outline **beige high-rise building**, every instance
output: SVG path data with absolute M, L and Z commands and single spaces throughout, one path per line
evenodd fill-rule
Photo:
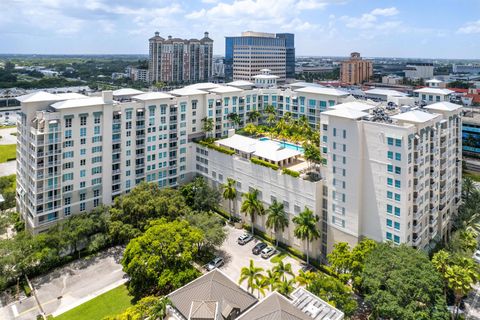
M 372 77 L 373 73 L 373 65 L 371 61 L 363 60 L 358 52 L 354 52 L 350 54 L 350 59 L 341 63 L 340 74 L 340 80 L 345 83 L 352 84 L 360 84 L 368 80 Z

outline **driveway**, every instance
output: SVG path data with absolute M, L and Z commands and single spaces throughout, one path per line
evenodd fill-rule
M 17 143 L 17 137 L 13 135 L 10 134 L 18 132 L 16 127 L 14 128 L 10 128 L 0 129 L 0 137 L 1 135 L 0 141 L 0 145 L 4 145 L 15 144 Z
M 37 292 L 37 296 L 46 314 L 51 314 L 56 316 L 69 310 L 89 300 L 126 282 L 126 277 L 119 262 L 124 248 L 114 247 L 93 257 L 73 262 L 44 276 L 30 280 Z M 36 315 L 40 314 L 39 310 L 33 296 L 31 296 L 11 303 L 0 309 L 0 319 L 5 320 L 27 320 L 36 319 Z
M 238 282 L 242 267 L 248 267 L 251 259 L 253 260 L 255 266 L 263 268 L 264 270 L 269 269 L 275 265 L 269 260 L 275 256 L 273 256 L 269 259 L 264 259 L 259 255 L 254 255 L 252 252 L 252 248 L 261 240 L 255 239 L 244 245 L 237 244 L 237 238 L 245 232 L 245 230 L 236 229 L 230 226 L 227 226 L 228 236 L 221 248 L 219 254 L 221 256 L 225 259 L 225 265 L 219 269 L 226 273 L 233 281 Z M 292 269 L 295 275 L 297 275 L 302 266 L 299 261 L 288 256 L 283 259 L 283 263 L 289 263 L 292 265 Z M 245 281 L 241 286 L 247 290 L 247 284 Z

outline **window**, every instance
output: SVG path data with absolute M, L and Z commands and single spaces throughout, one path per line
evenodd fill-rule
M 62 182 L 69 181 L 73 180 L 73 173 L 65 173 L 67 174 L 63 174 Z
M 346 139 L 346 131 L 344 128 L 343 133 L 343 138 Z
M 387 227 L 392 227 L 393 225 L 393 221 L 391 219 L 387 219 L 386 221 Z
M 80 203 L 80 211 L 85 211 L 86 207 L 85 203 Z
M 392 240 L 392 233 L 388 232 L 386 232 L 386 236 L 387 240 Z
M 387 166 L 387 171 L 391 173 L 392 171 L 393 173 L 393 165 L 389 164 Z
M 400 161 L 401 161 L 401 154 L 399 153 L 395 153 L 395 160 Z
M 395 217 L 396 215 L 397 217 L 400 216 L 400 208 L 399 207 L 395 207 L 395 211 L 394 209 L 395 213 Z
M 393 192 L 389 191 L 387 191 L 387 198 L 389 199 L 393 199 Z
M 395 139 L 395 146 L 397 147 L 401 147 L 402 143 L 401 139 Z
M 86 128 L 80 128 L 80 135 L 81 137 L 85 137 L 86 135 Z
M 94 124 L 100 124 L 100 116 L 95 116 L 94 119 Z
M 387 178 L 387 185 L 389 186 L 393 186 L 393 179 L 391 178 Z
M 85 116 L 81 116 L 80 119 L 80 125 L 82 125 L 82 126 L 86 125 L 87 119 L 87 117 Z
M 387 204 L 387 213 L 392 214 L 393 212 L 393 206 L 389 204 Z
M 397 201 L 401 201 L 401 195 L 396 193 L 395 194 L 395 200 Z
M 395 173 L 397 174 L 401 174 L 401 167 L 397 167 L 396 165 L 395 169 Z
M 80 177 L 83 177 L 81 178 L 85 177 L 86 173 L 86 170 L 82 169 L 84 170 L 80 170 Z
M 395 187 L 397 188 L 401 188 L 401 181 L 399 180 L 395 180 Z
M 393 159 L 393 152 L 392 151 L 388 151 L 387 154 L 387 158 L 389 159 Z
M 394 235 L 394 242 L 397 244 L 401 243 L 400 242 L 400 237 L 396 235 Z
M 83 148 L 81 149 L 80 150 L 80 155 L 85 155 L 86 154 L 86 150 L 87 149 Z
M 94 133 L 95 135 L 99 135 L 100 133 L 100 126 L 95 126 L 94 129 Z
M 80 186 L 81 190 L 83 188 L 85 188 L 86 184 L 86 183 L 87 182 L 83 181 L 81 183 L 80 181 Z
M 72 137 L 72 130 L 65 130 L 65 139 L 71 139 Z
M 387 138 L 387 143 L 388 145 L 392 145 L 392 147 L 394 143 L 394 139 L 390 137 Z
M 336 136 L 336 128 L 333 128 L 333 136 Z
M 399 222 L 395 222 L 394 225 L 394 229 L 396 230 L 400 230 L 400 223 Z
M 66 119 L 65 120 L 65 128 L 71 128 L 72 126 L 72 119 L 70 118 Z

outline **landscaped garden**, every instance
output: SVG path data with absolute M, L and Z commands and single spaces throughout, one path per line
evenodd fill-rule
M 15 160 L 16 158 L 16 144 L 12 144 L 8 145 L 0 145 L 0 163 L 6 162 L 8 161 Z

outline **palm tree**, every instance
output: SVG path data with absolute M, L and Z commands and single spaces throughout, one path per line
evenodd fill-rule
M 307 286 L 316 278 L 316 274 L 310 271 L 306 271 L 300 270 L 299 273 L 295 279 L 298 284 L 302 286 Z
M 259 111 L 255 110 L 251 110 L 253 111 L 248 112 L 247 117 L 248 115 L 248 121 L 254 123 L 252 122 L 256 122 L 259 119 L 261 115 Z
M 244 267 L 241 269 L 241 273 L 239 281 L 239 284 L 242 284 L 246 279 L 247 281 L 247 288 L 251 291 L 252 295 L 255 288 L 255 284 L 257 280 L 258 279 L 263 277 L 262 273 L 264 269 L 259 267 L 255 267 L 254 264 L 253 260 L 250 260 L 250 262 L 249 267 Z
M 171 301 L 167 298 L 169 297 L 163 297 L 157 301 L 149 311 L 148 313 L 149 319 L 164 319 L 167 315 L 167 306 L 171 304 Z
M 292 220 L 296 225 L 294 232 L 294 236 L 303 241 L 307 241 L 307 250 L 306 254 L 307 258 L 307 264 L 309 264 L 309 248 L 310 242 L 320 237 L 320 232 L 317 226 L 317 222 L 319 221 L 319 217 L 313 213 L 314 212 L 305 206 L 304 212 L 303 210 L 299 215 L 294 217 Z
M 472 195 L 476 188 L 475 187 L 474 180 L 469 177 L 465 177 L 462 182 L 462 199 L 466 201 Z
M 241 122 L 241 119 L 239 115 L 236 113 L 232 113 L 228 114 L 227 118 L 233 123 L 235 129 Z
M 287 275 L 294 276 L 292 269 L 292 267 L 290 263 L 287 263 L 285 264 L 282 259 L 281 261 L 277 262 L 273 268 L 271 269 L 283 280 L 285 280 L 287 276 Z
M 274 291 L 280 280 L 279 278 L 279 274 L 275 272 L 271 269 L 267 269 L 269 270 L 266 270 L 266 274 L 265 278 L 268 283 L 270 292 L 271 291 Z
M 202 130 L 206 132 L 207 133 L 207 137 L 209 136 L 211 132 L 214 128 L 214 122 L 213 118 L 204 117 L 201 121 L 202 121 Z
M 274 114 L 275 116 L 276 112 L 275 107 L 272 105 L 266 105 L 265 108 L 265 112 L 268 114 Z
M 477 271 L 477 267 L 473 264 L 475 264 L 472 259 L 464 258 L 459 258 L 465 260 L 461 261 L 459 265 L 454 265 L 447 268 L 445 276 L 449 287 L 453 291 L 455 299 L 454 305 L 456 306 L 454 315 L 452 313 L 452 319 L 457 319 L 459 307 L 463 297 L 471 291 L 473 285 L 477 282 L 479 277 Z
M 283 295 L 287 297 L 293 292 L 294 288 L 294 283 L 295 283 L 294 279 L 285 279 L 279 283 L 276 287 L 276 290 Z
M 243 194 L 244 200 L 241 206 L 241 212 L 245 214 L 250 216 L 252 232 L 252 236 L 254 233 L 254 223 L 255 215 L 263 215 L 265 211 L 262 203 L 258 198 L 259 190 L 255 189 L 253 189 L 253 190 L 247 193 Z
M 232 204 L 233 202 L 233 211 L 235 211 L 235 200 L 237 196 L 236 184 L 236 180 L 232 178 L 228 178 L 226 184 L 222 185 L 223 192 L 222 195 L 224 199 L 229 201 L 229 205 L 230 219 L 231 221 L 233 219 Z
M 263 276 L 255 279 L 254 288 L 255 289 L 257 290 L 257 298 L 260 298 L 260 294 L 263 296 L 265 296 L 265 290 L 269 287 L 269 283 L 267 279 Z
M 275 234 L 279 231 L 283 232 L 289 224 L 288 214 L 284 211 L 284 205 L 275 200 L 269 207 L 267 211 L 268 214 L 266 222 L 266 227 L 272 229 Z M 275 235 L 276 245 L 278 248 L 278 237 Z

